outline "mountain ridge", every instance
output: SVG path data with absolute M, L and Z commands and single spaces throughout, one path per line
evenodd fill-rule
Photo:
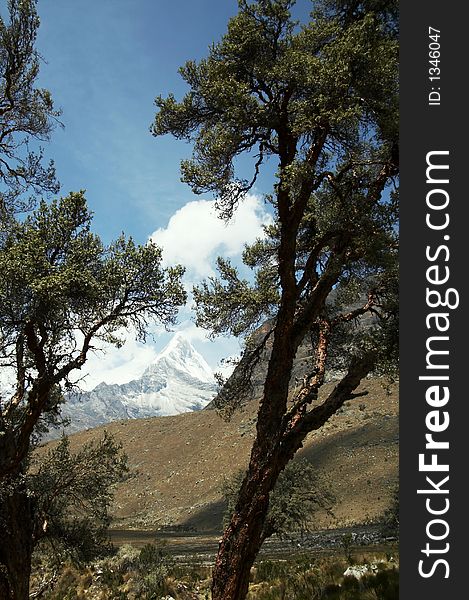
M 200 530 L 221 530 L 223 506 L 221 489 L 225 480 L 247 465 L 255 433 L 258 400 L 254 399 L 233 415 L 228 423 L 213 410 L 202 410 L 172 416 L 122 420 L 72 435 L 70 439 L 73 452 L 84 444 L 100 438 L 105 430 L 121 443 L 128 457 L 130 478 L 118 485 L 112 509 L 113 527 L 117 529 L 155 530 L 170 526 Z M 369 393 L 362 399 L 348 401 L 321 429 L 308 435 L 298 457 L 311 461 L 317 469 L 318 485 L 330 491 L 335 499 L 332 514 L 322 509 L 314 517 L 315 528 L 341 527 L 367 522 L 376 522 L 391 505 L 398 484 L 399 432 L 398 405 L 398 384 L 390 385 L 378 379 L 365 379 L 358 389 Z M 325 385 L 320 395 L 329 393 L 334 383 Z M 49 443 L 38 451 L 47 451 Z

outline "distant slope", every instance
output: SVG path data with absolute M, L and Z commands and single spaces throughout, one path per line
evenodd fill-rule
M 252 401 L 227 424 L 215 412 L 206 410 L 174 416 L 115 422 L 106 427 L 124 446 L 133 473 L 130 479 L 118 487 L 114 509 L 114 527 L 148 529 L 171 525 L 181 525 L 203 530 L 220 528 L 222 508 L 220 489 L 222 481 L 247 464 L 253 439 L 257 402 Z M 398 480 L 398 398 L 396 384 L 388 395 L 379 380 L 365 380 L 360 389 L 368 389 L 369 395 L 349 402 L 320 430 L 309 435 L 300 454 L 317 465 L 319 482 L 330 487 L 336 498 L 332 518 L 324 512 L 315 517 L 316 527 L 338 526 L 378 519 L 389 505 Z M 104 427 L 72 435 L 72 448 L 103 434 Z
M 202 409 L 215 396 L 217 387 L 213 373 L 204 359 L 181 333 L 176 333 L 165 348 L 160 353 L 139 379 L 121 385 L 101 383 L 91 391 L 69 395 L 62 411 L 63 416 L 70 419 L 71 424 L 67 429 L 67 434 L 118 420 L 171 415 Z

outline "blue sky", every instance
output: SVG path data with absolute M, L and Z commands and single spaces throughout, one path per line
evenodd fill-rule
M 40 83 L 52 91 L 56 104 L 63 109 L 62 120 L 66 128 L 56 130 L 48 151 L 55 161 L 63 193 L 83 188 L 87 190 L 88 201 L 95 212 L 95 227 L 105 240 L 114 238 L 123 230 L 142 243 L 153 230 L 167 222 L 172 214 L 190 199 L 191 191 L 179 181 L 179 164 L 181 159 L 190 153 L 190 146 L 167 137 L 155 139 L 148 131 L 155 114 L 154 97 L 172 91 L 179 97 L 185 92 L 184 84 L 176 69 L 190 58 L 198 59 L 205 55 L 209 44 L 220 37 L 230 16 L 236 12 L 236 2 L 232 0 L 165 1 L 137 0 L 39 0 L 38 7 L 41 23 L 37 46 L 48 64 L 42 65 Z
M 180 179 L 179 166 L 181 159 L 190 155 L 191 146 L 167 136 L 155 138 L 148 132 L 155 115 L 154 99 L 159 94 L 166 95 L 172 91 L 179 99 L 186 90 L 177 70 L 187 59 L 199 59 L 206 56 L 209 45 L 219 40 L 225 31 L 228 19 L 237 12 L 237 0 L 42 0 L 38 0 L 38 11 L 41 21 L 37 47 L 44 59 L 38 84 L 51 90 L 56 106 L 61 108 L 64 127 L 55 129 L 50 143 L 45 147 L 46 155 L 55 161 L 62 194 L 86 188 L 88 202 L 94 213 L 94 229 L 107 243 L 123 232 L 144 244 L 150 236 L 163 246 L 167 262 L 183 262 L 188 267 L 187 286 L 212 273 L 215 256 L 222 253 L 238 261 L 244 241 L 253 241 L 261 232 L 261 224 L 270 218 L 261 200 L 262 193 L 270 191 L 272 180 L 269 174 L 260 179 L 255 197 L 249 198 L 233 227 L 225 231 L 211 213 L 210 197 L 196 197 Z M 156 330 L 155 340 L 144 347 L 129 339 L 125 352 L 108 351 L 105 360 L 101 357 L 91 360 L 88 388 L 102 380 L 122 382 L 139 375 L 168 339 L 168 335 Z M 203 333 L 195 329 L 187 308 L 181 312 L 179 329 L 185 330 L 196 347 L 215 369 L 221 356 L 237 353 L 239 346 L 235 340 L 207 341 Z M 310 0 L 299 0 L 297 11 L 306 15 L 311 5 Z

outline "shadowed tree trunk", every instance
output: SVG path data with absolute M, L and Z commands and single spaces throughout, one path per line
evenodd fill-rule
M 29 596 L 29 581 L 31 570 L 31 560 L 33 549 L 33 535 L 32 500 L 21 486 L 17 486 L 11 493 L 5 495 L 0 501 L 0 599 L 5 600 L 27 600 Z

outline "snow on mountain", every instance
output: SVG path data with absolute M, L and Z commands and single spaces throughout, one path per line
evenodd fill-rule
M 71 420 L 70 426 L 66 428 L 67 433 L 98 426 L 115 420 L 172 415 L 202 409 L 212 400 L 216 393 L 217 387 L 212 370 L 204 359 L 181 333 L 176 333 L 167 345 L 158 355 L 153 363 L 149 365 L 140 378 L 121 385 L 101 383 L 89 392 L 82 392 L 69 395 L 62 409 L 62 415 Z

